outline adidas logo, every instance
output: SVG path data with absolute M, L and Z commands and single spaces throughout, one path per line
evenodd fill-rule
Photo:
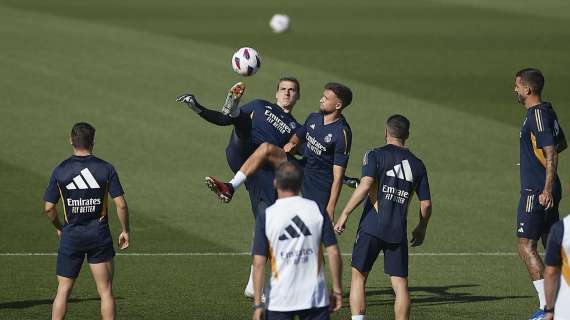
M 410 165 L 409 164 L 408 160 L 403 160 L 401 164 L 396 165 L 393 170 L 386 171 L 386 175 L 392 177 L 396 177 L 399 179 L 405 180 L 409 182 L 413 182 L 413 177 Z
M 299 238 L 301 233 L 305 236 L 310 236 L 312 235 L 310 231 L 305 224 L 299 217 L 297 214 L 296 216 L 291 219 L 293 223 L 287 226 L 284 233 L 280 235 L 279 240 L 282 241 L 287 240 L 291 238 Z M 294 224 L 297 228 L 293 227 Z
M 101 187 L 99 185 L 91 173 L 88 168 L 86 168 L 81 171 L 79 175 L 72 179 L 74 181 L 65 186 L 67 190 L 86 189 L 90 188 L 93 189 L 97 189 Z
M 311 124 L 310 127 L 310 128 L 314 130 L 315 128 L 315 124 Z

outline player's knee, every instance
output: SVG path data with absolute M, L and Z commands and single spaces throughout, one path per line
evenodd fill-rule
M 537 247 L 536 242 L 529 239 L 524 239 L 522 238 L 518 240 L 518 246 L 517 244 L 519 255 L 523 256 L 527 256 L 532 254 L 536 252 L 537 251 Z

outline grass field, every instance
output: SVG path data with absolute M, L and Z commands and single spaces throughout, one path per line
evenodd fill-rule
M 0 319 L 47 319 L 56 287 L 54 255 L 10 255 L 6 253 L 56 253 L 57 239 L 42 211 L 42 195 L 52 169 L 71 152 L 66 139 L 73 122 L 88 121 L 97 128 L 96 154 L 113 163 L 119 172 L 132 215 L 132 245 L 128 253 L 150 254 L 118 256 L 115 288 L 121 319 L 241 319 L 250 317 L 250 302 L 241 295 L 249 267 L 248 255 L 188 255 L 184 253 L 241 253 L 249 250 L 252 222 L 247 195 L 242 191 L 230 205 L 219 204 L 201 182 L 204 175 L 231 176 L 223 154 L 230 128 L 214 128 L 174 101 L 175 96 L 192 90 L 204 105 L 221 105 L 228 86 L 241 79 L 231 70 L 229 59 L 236 48 L 248 45 L 257 48 L 264 60 L 261 72 L 246 81 L 248 88 L 244 101 L 256 97 L 272 99 L 276 79 L 285 74 L 298 76 L 302 84 L 302 98 L 294 111 L 299 121 L 317 108 L 323 84 L 331 80 L 347 83 L 356 96 L 345 114 L 353 130 L 353 148 L 348 174 L 358 175 L 363 152 L 383 143 L 383 122 L 388 115 L 401 112 L 413 121 L 409 146 L 427 164 L 435 209 L 425 245 L 411 250 L 410 281 L 414 319 L 525 319 L 537 305 L 534 290 L 515 252 L 515 212 L 518 199 L 518 136 L 524 112 L 512 95 L 514 72 L 526 66 L 540 67 L 546 75 L 545 99 L 554 102 L 562 125 L 569 131 L 570 69 L 570 2 L 559 0 L 536 2 L 508 0 L 372 1 L 319 0 L 284 3 L 271 0 L 233 1 L 93 1 L 89 2 L 0 0 L 0 128 L 0 226 Z M 98 297 L 89 273 L 84 269 L 74 290 L 69 319 L 93 319 L 98 317 Z M 369 281 L 369 315 L 375 319 L 393 318 L 390 287 L 379 262 Z M 292 17 L 292 31 L 282 35 L 272 34 L 267 26 L 271 14 L 284 11 Z M 340 241 L 342 252 L 350 253 L 359 213 L 355 213 Z M 561 154 L 559 172 L 565 186 L 570 175 L 570 157 Z M 417 204 L 410 208 L 410 226 L 417 222 Z M 348 293 L 349 257 L 345 255 L 345 289 Z M 332 319 L 347 319 L 350 313 L 347 306 Z M 561 215 L 570 210 L 570 201 L 562 199 Z M 343 206 L 350 193 L 345 189 L 339 207 Z M 115 236 L 117 223 L 114 213 L 111 220 Z M 476 255 L 480 253 L 505 253 L 497 255 Z

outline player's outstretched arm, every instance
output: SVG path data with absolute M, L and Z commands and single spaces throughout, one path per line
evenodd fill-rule
M 332 290 L 330 300 L 330 305 L 331 311 L 335 312 L 341 309 L 342 305 L 342 260 L 339 248 L 337 244 L 326 247 L 329 263 L 329 267 L 331 275 L 332 285 Z
M 123 195 L 113 198 L 114 203 L 116 207 L 118 216 L 121 226 L 121 232 L 119 236 L 119 249 L 123 250 L 128 248 L 130 244 L 129 239 L 130 224 L 129 219 L 129 215 L 127 203 Z
M 58 217 L 58 213 L 57 211 L 56 204 L 49 202 L 46 201 L 44 205 L 44 213 L 56 229 L 58 237 L 59 235 L 60 237 L 62 227 L 60 221 Z
M 418 224 L 413 231 L 412 234 L 411 246 L 413 247 L 418 246 L 422 244 L 425 238 L 427 228 L 429 220 L 431 216 L 432 208 L 431 200 L 421 200 L 420 203 L 420 216 Z
M 355 190 L 347 203 L 335 225 L 335 230 L 338 234 L 342 234 L 345 229 L 345 225 L 350 215 L 357 206 L 365 199 L 369 192 L 371 187 L 375 181 L 375 178 L 367 176 L 361 178 L 361 182 Z

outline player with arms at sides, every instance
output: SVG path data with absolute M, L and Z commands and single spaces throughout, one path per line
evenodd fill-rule
M 261 145 L 247 160 L 236 174 L 233 179 L 226 183 L 210 176 L 206 178 L 209 186 L 223 201 L 229 202 L 237 189 L 260 169 L 268 165 L 275 168 L 288 159 L 288 153 L 293 153 L 299 145 L 303 145 L 304 169 L 303 196 L 316 202 L 322 211 L 327 213 L 332 220 L 343 182 L 343 178 L 346 182 L 344 174 L 348 162 L 352 139 L 351 130 L 342 112 L 352 102 L 352 92 L 347 86 L 332 82 L 325 85 L 323 95 L 320 101 L 320 112 L 310 114 L 302 127 L 292 137 L 288 144 L 282 148 L 278 146 L 266 143 Z
M 76 279 L 79 274 L 83 261 L 86 256 L 101 299 L 101 309 L 102 319 L 115 319 L 115 302 L 112 292 L 114 265 L 113 259 L 115 253 L 108 223 L 108 195 L 110 195 L 116 207 L 122 231 L 119 236 L 119 248 L 123 250 L 129 248 L 129 217 L 127 205 L 117 173 L 111 164 L 92 155 L 95 134 L 95 130 L 90 124 L 81 122 L 74 125 L 71 131 L 70 142 L 73 147 L 73 155 L 54 169 L 44 196 L 45 206 L 44 212 L 55 228 L 60 238 L 56 271 L 58 282 L 58 287 L 52 310 L 52 319 L 64 319 L 67 309 L 67 303 Z M 58 217 L 56 205 L 61 197 L 65 220 L 63 226 Z
M 252 250 L 254 270 L 254 284 L 255 290 L 253 319 L 283 320 L 292 319 L 297 316 L 302 320 L 323 320 L 330 319 L 330 312 L 340 310 L 342 303 L 342 260 L 332 225 L 327 215 L 323 214 L 315 202 L 299 196 L 303 178 L 302 171 L 294 163 L 284 162 L 277 168 L 275 183 L 278 193 L 278 200 L 256 218 L 254 242 Z M 327 252 L 332 282 L 332 291 L 328 294 L 323 265 L 324 260 L 323 249 Z M 269 259 L 271 264 L 271 276 L 266 292 L 268 297 L 266 306 L 262 301 L 262 295 L 266 264 Z
M 542 309 L 545 305 L 544 280 L 544 265 L 537 249 L 539 239 L 545 244 L 551 227 L 559 218 L 558 206 L 561 198 L 561 185 L 557 174 L 558 156 L 567 146 L 564 134 L 558 122 L 556 113 L 550 103 L 542 101 L 541 95 L 544 84 L 544 77 L 538 69 L 528 68 L 516 73 L 514 90 L 518 101 L 526 108 L 526 114 L 520 133 L 520 165 L 521 193 L 517 213 L 517 221 L 518 253 L 526 267 L 537 292 L 539 300 L 539 309 L 529 319 L 543 319 L 545 314 Z
M 413 194 L 416 193 L 420 202 L 420 215 L 419 222 L 412 233 L 411 247 L 423 244 L 431 211 L 431 199 L 426 168 L 421 160 L 414 155 L 405 145 L 409 133 L 410 121 L 402 115 L 393 115 L 387 119 L 385 134 L 386 145 L 369 151 L 364 155 L 361 182 L 352 195 L 334 227 L 336 232 L 342 235 L 349 216 L 360 203 L 367 199 L 359 225 L 352 254 L 352 275 L 350 289 L 350 304 L 352 320 L 363 320 L 366 312 L 365 287 L 366 281 L 374 263 L 380 252 L 384 251 L 384 272 L 389 275 L 396 296 L 394 306 L 395 320 L 407 320 L 410 316 L 410 301 L 408 287 L 407 211 Z

